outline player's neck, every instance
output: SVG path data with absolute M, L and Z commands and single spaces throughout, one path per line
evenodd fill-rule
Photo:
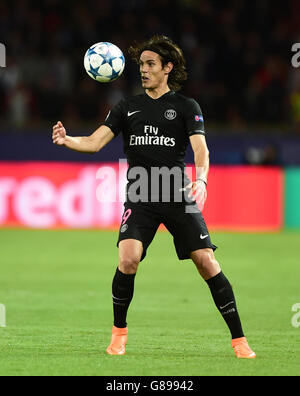
M 162 96 L 171 91 L 167 84 L 166 86 L 159 87 L 152 89 L 147 89 L 145 90 L 146 94 L 152 98 L 153 99 L 158 99 Z

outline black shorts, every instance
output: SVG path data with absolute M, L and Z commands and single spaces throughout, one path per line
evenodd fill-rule
M 141 261 L 146 257 L 147 251 L 160 225 L 164 224 L 173 237 L 176 250 L 179 259 L 182 260 L 190 259 L 191 253 L 200 249 L 209 248 L 215 251 L 217 247 L 213 245 L 204 219 L 200 211 L 196 205 L 185 205 L 181 203 L 132 203 L 126 202 L 120 230 L 117 247 L 121 241 L 128 239 L 134 239 L 142 242 L 144 249 Z

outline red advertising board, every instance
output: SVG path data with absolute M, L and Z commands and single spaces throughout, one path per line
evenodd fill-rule
M 0 163 L 0 227 L 59 228 L 112 228 L 119 227 L 122 214 L 126 181 L 127 165 L 125 161 L 118 163 L 103 163 L 90 165 L 75 163 L 42 163 L 38 162 L 14 163 Z M 248 167 L 216 167 L 211 167 L 209 179 L 208 198 L 204 212 L 204 216 L 210 229 L 225 229 L 247 231 L 260 231 L 277 230 L 281 228 L 283 223 L 283 171 L 278 168 Z
M 276 167 L 229 166 L 216 166 L 211 168 L 209 179 L 208 198 L 204 212 L 204 216 L 213 229 L 227 229 L 241 231 L 275 231 L 282 229 L 284 218 L 283 220 L 284 205 L 283 201 L 284 193 L 284 171 Z

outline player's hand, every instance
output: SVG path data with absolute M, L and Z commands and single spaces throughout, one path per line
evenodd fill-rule
M 191 189 L 188 195 L 188 198 L 190 198 L 195 201 L 198 205 L 201 212 L 204 208 L 205 203 L 207 198 L 207 193 L 206 184 L 201 180 L 197 180 L 197 181 L 190 183 L 187 187 L 187 189 Z
M 64 145 L 66 137 L 66 130 L 63 125 L 59 120 L 56 125 L 53 126 L 53 132 L 52 137 L 53 143 L 62 146 L 60 145 Z

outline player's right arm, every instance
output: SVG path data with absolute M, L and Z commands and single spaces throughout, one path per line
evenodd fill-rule
M 112 141 L 115 136 L 109 127 L 103 125 L 98 128 L 93 134 L 89 136 L 79 137 L 74 137 L 67 135 L 66 130 L 62 123 L 60 121 L 55 125 L 53 127 L 53 133 L 52 135 L 53 143 L 60 146 L 64 146 L 74 151 L 85 153 L 93 154 L 100 151 L 103 148 L 111 141 Z

